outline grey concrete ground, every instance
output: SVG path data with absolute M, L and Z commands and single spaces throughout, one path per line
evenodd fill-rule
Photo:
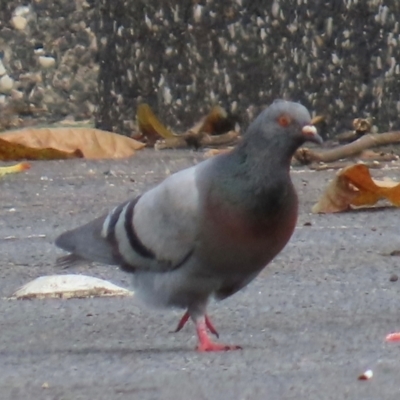
M 392 274 L 399 273 L 399 258 L 385 255 L 400 246 L 399 210 L 389 208 L 332 215 L 312 215 L 309 210 L 334 172 L 296 171 L 292 173 L 301 201 L 300 215 L 296 231 L 288 246 L 261 276 L 242 292 L 219 304 L 211 304 L 210 311 L 223 341 L 243 345 L 242 351 L 219 354 L 197 354 L 193 349 L 195 345 L 194 329 L 189 325 L 180 333 L 170 333 L 181 314 L 176 311 L 150 310 L 128 298 L 100 298 L 94 299 L 15 301 L 0 300 L 0 400 L 159 399 L 250 399 L 316 399 L 400 399 L 400 344 L 384 343 L 385 334 L 400 329 L 400 283 L 388 280 Z M 57 234 L 86 221 L 121 201 L 160 181 L 169 171 L 174 172 L 202 158 L 200 154 L 184 152 L 140 152 L 130 160 L 88 162 L 83 160 L 32 163 L 32 169 L 22 174 L 8 176 L 0 181 L 0 297 L 8 296 L 21 285 L 40 275 L 63 273 L 54 267 L 55 258 L 63 253 L 51 244 Z M 129 276 L 111 266 L 82 266 L 73 271 L 107 279 L 124 286 L 129 286 Z M 368 368 L 375 372 L 371 381 L 361 382 L 356 377 Z M 399 170 L 376 171 L 377 176 L 399 177 Z

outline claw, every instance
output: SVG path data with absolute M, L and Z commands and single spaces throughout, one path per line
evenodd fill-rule
M 205 322 L 206 326 L 212 334 L 213 334 L 218 338 L 219 338 L 219 334 L 212 323 L 207 314 L 205 316 Z
M 186 311 L 182 318 L 180 320 L 174 332 L 178 332 L 184 327 L 188 320 L 190 316 L 188 312 Z
M 197 347 L 197 351 L 202 352 L 225 351 L 242 349 L 242 346 L 233 345 L 229 345 L 217 343 L 213 342 L 208 335 L 207 328 L 211 330 L 207 323 L 207 318 L 206 316 L 196 321 L 196 329 L 198 337 L 199 342 Z
M 206 352 L 223 351 L 238 350 L 242 349 L 242 347 L 237 345 L 228 345 L 217 343 L 210 341 L 207 343 L 199 343 L 199 344 L 196 349 L 199 352 Z

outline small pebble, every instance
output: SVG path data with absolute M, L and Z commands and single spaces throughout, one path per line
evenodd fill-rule
M 54 66 L 56 62 L 54 58 L 53 57 L 45 56 L 39 56 L 39 62 L 42 67 L 48 69 L 46 68 L 50 68 Z
M 398 275 L 396 274 L 392 274 L 390 277 L 390 282 L 394 282 L 398 281 Z
M 28 21 L 27 20 L 27 19 L 21 16 L 17 15 L 12 18 L 11 22 L 14 28 L 18 30 L 24 30 L 26 27 Z
M 15 100 L 19 100 L 23 99 L 24 93 L 18 90 L 12 89 L 10 93 L 12 99 Z
M 9 93 L 12 89 L 14 85 L 14 81 L 9 75 L 5 75 L 0 78 L 0 92 L 3 93 Z

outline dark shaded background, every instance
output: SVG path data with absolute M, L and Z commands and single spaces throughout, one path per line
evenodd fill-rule
M 188 127 L 210 108 L 212 104 L 219 103 L 238 116 L 245 125 L 261 107 L 278 97 L 300 101 L 316 113 L 327 115 L 327 134 L 350 128 L 352 118 L 373 116 L 380 132 L 399 128 L 400 93 L 400 77 L 399 26 L 400 4 L 399 0 L 339 1 L 316 0 L 311 2 L 287 0 L 224 0 L 183 2 L 176 0 L 163 1 L 157 0 L 99 0 L 99 22 L 97 34 L 100 52 L 100 75 L 99 80 L 100 104 L 95 121 L 99 127 L 128 133 L 138 102 L 148 102 L 163 120 L 178 130 Z
M 399 129 L 400 94 L 400 32 L 399 28 L 400 2 L 396 0 L 307 0 L 236 0 L 190 1 L 166 0 L 25 0 L 0 1 L 0 57 L 8 75 L 14 79 L 16 93 L 2 95 L 0 107 L 13 101 L 13 95 L 23 96 L 21 102 L 45 110 L 38 116 L 49 122 L 70 118 L 77 120 L 95 118 L 97 127 L 131 135 L 138 102 L 148 102 L 163 121 L 179 132 L 191 126 L 214 104 L 219 103 L 236 116 L 243 128 L 262 107 L 278 97 L 300 101 L 316 114 L 324 114 L 328 120 L 323 135 L 336 133 L 351 128 L 352 118 L 373 116 L 379 131 Z M 11 20 L 17 5 L 31 5 L 26 30 L 18 31 L 12 25 Z M 40 68 L 35 52 L 38 48 L 57 61 L 53 69 Z

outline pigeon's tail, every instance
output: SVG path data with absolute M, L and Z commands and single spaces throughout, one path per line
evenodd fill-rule
M 83 261 L 96 262 L 112 265 L 118 264 L 118 263 L 114 255 L 113 246 L 102 234 L 103 225 L 107 217 L 106 215 L 105 215 L 90 222 L 78 228 L 66 232 L 57 237 L 55 244 L 62 249 L 72 253 L 57 260 L 57 265 L 63 268 L 67 268 L 82 263 Z

